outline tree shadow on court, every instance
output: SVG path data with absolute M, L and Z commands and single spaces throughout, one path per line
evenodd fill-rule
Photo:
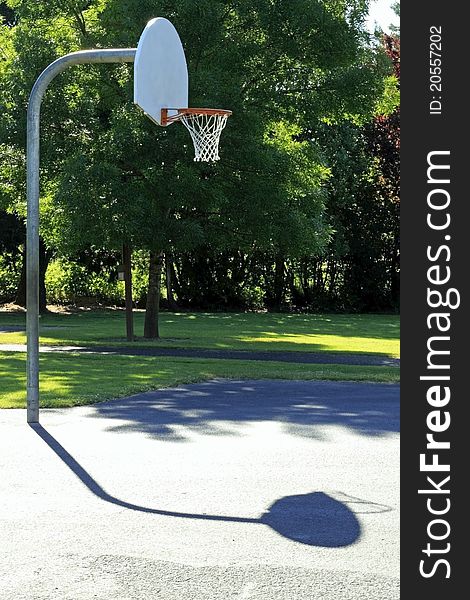
M 90 417 L 104 417 L 110 421 L 108 430 L 116 432 L 140 432 L 160 440 L 185 441 L 194 433 L 209 435 L 245 435 L 249 423 L 270 421 L 279 423 L 288 434 L 323 440 L 327 434 L 326 426 L 342 426 L 357 433 L 370 436 L 377 436 L 399 432 L 399 389 L 397 385 L 364 384 L 353 384 L 342 382 L 290 382 L 261 380 L 257 382 L 226 380 L 214 380 L 202 383 L 138 394 L 125 399 L 101 403 L 94 406 Z
M 92 493 L 103 501 L 131 510 L 175 518 L 241 523 L 249 523 L 255 525 L 266 525 L 282 536 L 296 542 L 312 546 L 334 548 L 348 546 L 357 542 L 361 535 L 361 525 L 356 515 L 391 511 L 390 507 L 356 498 L 340 492 L 331 495 L 320 491 L 304 494 L 287 496 L 277 500 L 258 518 L 178 512 L 158 509 L 127 502 L 108 493 L 47 430 L 39 424 L 30 424 L 31 428 L 67 466 L 88 489 Z

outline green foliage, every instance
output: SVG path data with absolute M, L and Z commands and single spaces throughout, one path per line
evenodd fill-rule
M 21 272 L 22 256 L 20 249 L 24 243 L 24 229 L 20 220 L 13 214 L 0 210 L 0 302 L 8 302 L 14 299 Z
M 385 86 L 383 95 L 378 100 L 376 107 L 376 114 L 381 115 L 390 115 L 399 107 L 400 101 L 400 96 L 397 77 L 395 75 L 387 76 L 384 81 Z
M 294 304 L 298 306 L 306 305 L 313 309 L 328 307 L 341 310 L 375 311 L 397 310 L 399 301 L 399 108 L 397 101 L 399 95 L 400 53 L 399 42 L 396 38 L 384 36 L 384 45 L 393 66 L 393 74 L 386 79 L 386 90 L 378 104 L 378 114 L 371 122 L 361 126 L 352 123 L 326 124 L 316 132 L 321 146 L 324 148 L 326 161 L 331 166 L 331 177 L 328 183 L 327 216 L 334 233 L 324 256 L 305 257 L 291 266 L 291 288 Z
M 0 256 L 0 303 L 12 301 L 14 299 L 20 275 L 20 270 L 18 262 L 13 254 L 3 253 Z
M 124 294 L 122 284 L 103 273 L 90 272 L 85 266 L 80 264 L 58 260 L 50 262 L 46 275 L 46 287 L 48 304 L 72 304 L 92 298 L 94 302 L 102 302 L 106 304 L 122 304 Z
M 89 253 L 77 256 L 72 260 L 64 258 L 55 259 L 49 264 L 46 275 L 47 303 L 52 304 L 58 304 L 73 305 L 85 303 L 124 306 L 124 284 L 117 279 L 118 256 L 104 254 L 104 261 L 99 261 L 99 253 L 95 252 L 95 256 Z M 132 274 L 133 297 L 135 302 L 141 304 L 145 302 L 145 297 L 148 280 L 146 269 L 148 257 L 142 252 L 134 252 Z
M 395 310 L 397 306 L 392 271 L 395 249 L 395 238 L 399 222 L 395 203 L 391 204 L 383 192 L 381 165 L 371 156 L 368 135 L 370 130 L 352 124 L 332 125 L 325 124 L 322 130 L 318 129 L 317 133 L 331 167 L 332 175 L 328 183 L 328 200 L 326 216 L 333 233 L 325 253 L 304 256 L 290 265 L 290 287 L 293 304 L 299 307 L 308 306 L 312 311 L 325 307 L 336 310 L 378 311 Z
M 50 299 L 70 299 L 92 290 L 101 299 L 116 302 L 120 294 L 105 280 L 112 273 L 88 275 L 85 266 L 69 267 L 68 259 L 97 247 L 116 253 L 127 242 L 144 258 L 150 250 L 174 255 L 174 292 L 181 305 L 260 307 L 271 296 L 293 299 L 302 275 L 294 269 L 308 256 L 320 257 L 326 252 L 343 252 L 344 237 L 334 216 L 335 206 L 346 205 L 364 186 L 368 194 L 370 169 L 353 166 L 358 159 L 347 145 L 342 148 L 346 176 L 329 148 L 344 141 L 338 137 L 325 149 L 323 135 L 326 122 L 338 128 L 358 127 L 371 120 L 374 111 L 391 112 L 397 101 L 392 79 L 383 82 L 387 71 L 383 53 L 372 46 L 363 26 L 368 4 L 366 0 L 256 0 L 250 3 L 239 0 L 67 0 L 9 0 L 8 5 L 15 15 L 14 27 L 0 26 L 0 45 L 4 60 L 0 61 L 0 183 L 0 207 L 25 217 L 24 145 L 26 101 L 33 82 L 44 67 L 61 54 L 86 47 L 134 47 L 146 22 L 157 14 L 171 19 L 180 33 L 188 59 L 191 106 L 218 106 L 234 110 L 221 139 L 221 162 L 214 165 L 194 164 L 189 136 L 181 125 L 158 129 L 132 105 L 132 67 L 127 65 L 81 66 L 66 71 L 52 83 L 44 99 L 42 112 L 41 167 L 41 233 L 50 251 L 63 259 L 49 270 Z M 144 275 L 135 280 L 135 298 L 143 296 Z M 83 276 L 89 289 L 77 284 Z

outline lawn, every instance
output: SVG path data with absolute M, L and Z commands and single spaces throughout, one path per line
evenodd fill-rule
M 73 406 L 129 395 L 137 392 L 212 378 L 254 378 L 311 379 L 386 382 L 398 382 L 399 370 L 393 367 L 357 366 L 330 364 L 301 364 L 271 361 L 250 361 L 220 359 L 109 355 L 103 354 L 54 353 L 40 355 L 41 374 L 40 381 L 41 407 Z M 134 345 L 180 348 L 301 351 L 308 352 L 376 354 L 397 357 L 399 352 L 399 320 L 397 316 L 383 315 L 333 315 L 198 313 L 162 313 L 161 318 L 161 340 L 151 342 L 138 338 Z M 71 314 L 53 313 L 40 317 L 40 340 L 42 344 L 73 345 L 126 345 L 124 315 L 122 311 L 82 311 Z M 0 408 L 25 407 L 25 353 L 1 353 L 1 344 L 25 343 L 25 331 L 0 332 Z M 0 312 L 0 327 L 24 327 L 25 314 Z M 142 335 L 144 312 L 135 311 L 135 332 Z
M 142 391 L 214 378 L 259 379 L 265 378 L 277 379 L 372 381 L 398 383 L 399 369 L 392 367 L 367 367 L 363 366 L 283 363 L 279 362 L 201 359 L 189 359 L 166 357 L 146 357 L 103 355 L 98 354 L 88 355 L 68 353 L 40 355 L 41 376 L 40 381 L 41 407 L 64 407 L 90 403 L 128 395 Z M 12 353 L 0 352 L 0 408 L 25 408 L 25 379 L 26 353 Z
M 136 345 L 187 348 L 236 349 L 241 350 L 327 352 L 378 354 L 394 357 L 399 357 L 399 317 L 395 315 L 345 315 L 319 314 L 313 315 L 262 313 L 162 313 L 160 321 L 161 337 L 160 341 L 150 341 L 142 339 L 144 315 L 142 311 L 135 311 L 135 321 Z M 120 311 L 83 311 L 75 314 L 53 313 L 40 318 L 40 342 L 44 344 L 97 345 L 126 345 L 124 312 Z M 25 315 L 0 312 L 0 327 L 10 325 L 23 326 L 25 321 Z M 25 332 L 0 332 L 0 344 L 25 343 Z

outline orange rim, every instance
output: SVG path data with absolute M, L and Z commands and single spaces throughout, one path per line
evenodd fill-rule
M 161 111 L 161 121 L 162 125 L 166 125 L 175 121 L 179 120 L 182 116 L 187 115 L 224 115 L 228 118 L 232 113 L 232 111 L 223 109 L 205 108 L 163 108 Z M 168 111 L 173 110 L 178 111 L 178 114 L 168 117 Z

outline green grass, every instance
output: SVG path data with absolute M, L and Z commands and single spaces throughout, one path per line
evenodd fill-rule
M 41 377 L 40 381 L 41 407 L 66 407 L 91 403 L 128 395 L 142 391 L 180 384 L 197 382 L 216 377 L 246 379 L 279 379 L 371 381 L 398 383 L 399 370 L 392 367 L 372 367 L 341 365 L 327 365 L 295 364 L 265 361 L 252 361 L 172 358 L 168 357 L 147 357 L 74 354 L 70 353 L 42 354 L 40 360 Z M 0 353 L 0 408 L 25 408 L 25 353 Z
M 399 317 L 395 315 L 336 315 L 328 314 L 306 315 L 295 314 L 215 313 L 161 313 L 161 340 L 152 342 L 139 338 L 134 344 L 141 346 L 151 346 L 187 348 L 236 349 L 242 350 L 326 352 L 379 354 L 394 357 L 399 356 Z M 122 311 L 84 311 L 76 314 L 51 314 L 40 318 L 40 340 L 42 344 L 101 345 L 126 345 L 124 315 Z M 24 314 L 0 313 L 0 325 L 24 325 Z M 25 343 L 25 332 L 0 333 L 0 344 Z M 135 332 L 138 337 L 143 335 L 143 311 L 135 312 Z
M 61 407 L 85 404 L 128 395 L 142 391 L 213 378 L 266 378 L 398 382 L 399 372 L 397 368 L 325 364 L 301 364 L 266 361 L 252 361 L 165 357 L 151 357 L 61 353 L 41 355 L 41 405 L 45 407 Z M 183 348 L 265 350 L 347 353 L 370 353 L 396 357 L 399 352 L 399 320 L 397 316 L 381 315 L 333 315 L 194 313 L 163 313 L 160 318 L 162 340 L 151 342 L 139 338 L 135 345 Z M 126 345 L 124 315 L 122 311 L 84 311 L 72 314 L 53 313 L 40 318 L 40 340 L 42 344 L 61 345 Z M 25 407 L 25 353 L 0 353 L 0 408 Z M 24 326 L 25 315 L 0 312 L 0 325 Z M 25 343 L 25 332 L 0 333 L 0 344 Z M 142 336 L 144 314 L 140 311 L 135 313 L 135 332 Z

